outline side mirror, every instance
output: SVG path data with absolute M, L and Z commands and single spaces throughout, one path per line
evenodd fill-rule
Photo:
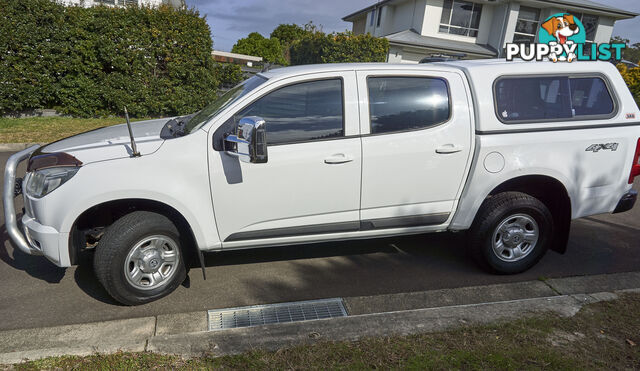
M 238 124 L 236 134 L 230 134 L 225 137 L 224 142 L 224 149 L 227 154 L 237 157 L 243 162 L 250 163 L 266 163 L 268 158 L 267 153 L 266 124 L 262 118 L 254 116 L 249 116 L 241 119 Z

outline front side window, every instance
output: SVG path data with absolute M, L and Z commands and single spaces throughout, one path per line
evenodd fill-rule
M 367 82 L 368 87 L 371 134 L 396 132 L 426 128 L 445 122 L 450 117 L 450 104 L 447 84 L 443 79 L 424 77 L 370 77 Z
M 555 76 L 553 77 L 512 77 L 499 79 L 495 85 L 496 110 L 499 118 L 504 122 L 554 121 L 592 116 L 610 115 L 614 110 L 614 103 L 604 81 L 597 77 L 577 77 Z
M 520 8 L 513 40 L 514 43 L 534 43 L 538 28 L 539 28 L 540 10 L 533 8 L 522 6 Z
M 334 138 L 344 136 L 343 109 L 343 88 L 341 79 L 331 79 L 306 82 L 284 87 L 272 92 L 261 98 L 237 114 L 233 118 L 235 125 L 242 117 L 251 116 L 258 116 L 265 120 L 267 131 L 267 141 L 269 145 Z
M 445 0 L 443 6 L 439 31 L 446 33 L 473 37 L 477 36 L 479 27 L 482 5 L 466 1 L 456 0 Z
M 193 116 L 186 124 L 186 132 L 194 132 L 200 128 L 219 113 L 241 98 L 267 81 L 267 79 L 259 75 L 255 75 L 234 87 L 221 96 L 219 97 Z

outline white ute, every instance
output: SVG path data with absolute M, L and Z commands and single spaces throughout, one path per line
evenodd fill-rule
M 130 305 L 153 301 L 172 292 L 185 278 L 188 266 L 201 263 L 203 252 L 433 232 L 468 230 L 468 251 L 488 272 L 517 273 L 532 267 L 549 249 L 565 252 L 571 220 L 593 214 L 622 212 L 632 208 L 638 194 L 632 189 L 633 177 L 640 175 L 640 111 L 614 65 L 603 62 L 550 63 L 483 60 L 409 65 L 377 64 L 333 64 L 282 68 L 253 76 L 192 116 L 133 123 L 134 146 L 125 124 L 91 131 L 40 147 L 35 146 L 12 156 L 6 164 L 3 195 L 6 228 L 15 246 L 27 254 L 43 255 L 59 267 L 75 265 L 80 254 L 92 253 L 97 278 L 117 301 Z M 23 194 L 25 211 L 18 222 L 13 200 Z M 24 180 L 15 177 L 17 164 L 28 158 L 28 169 Z

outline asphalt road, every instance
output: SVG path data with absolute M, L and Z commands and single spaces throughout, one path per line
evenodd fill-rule
M 156 302 L 136 307 L 126 307 L 113 302 L 94 277 L 90 263 L 66 269 L 56 267 L 44 258 L 28 256 L 13 248 L 4 227 L 3 212 L 0 217 L 0 330 L 49 326 L 250 305 L 334 297 L 363 296 L 532 280 L 543 277 L 551 278 L 580 275 L 640 271 L 640 205 L 628 213 L 587 218 L 573 222 L 568 251 L 564 256 L 550 251 L 538 265 L 525 273 L 509 276 L 490 275 L 482 271 L 465 255 L 463 235 L 446 233 L 406 237 L 294 246 L 207 254 L 206 259 L 206 282 L 199 269 L 191 269 L 190 279 L 169 296 Z M 0 153 L 2 173 L 9 153 Z M 640 190 L 640 181 L 634 187 Z

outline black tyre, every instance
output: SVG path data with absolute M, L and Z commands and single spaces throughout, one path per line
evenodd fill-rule
M 96 248 L 94 259 L 94 270 L 98 279 L 112 297 L 119 302 L 126 305 L 137 305 L 153 301 L 165 296 L 174 291 L 184 280 L 186 276 L 185 262 L 180 233 L 174 224 L 166 217 L 157 213 L 142 211 L 136 211 L 124 216 L 107 228 Z
M 494 273 L 505 274 L 513 274 L 523 272 L 537 263 L 544 255 L 550 246 L 553 233 L 553 218 L 547 207 L 539 200 L 527 194 L 518 192 L 505 192 L 488 198 L 481 207 L 470 231 L 468 244 L 471 255 L 484 269 Z

